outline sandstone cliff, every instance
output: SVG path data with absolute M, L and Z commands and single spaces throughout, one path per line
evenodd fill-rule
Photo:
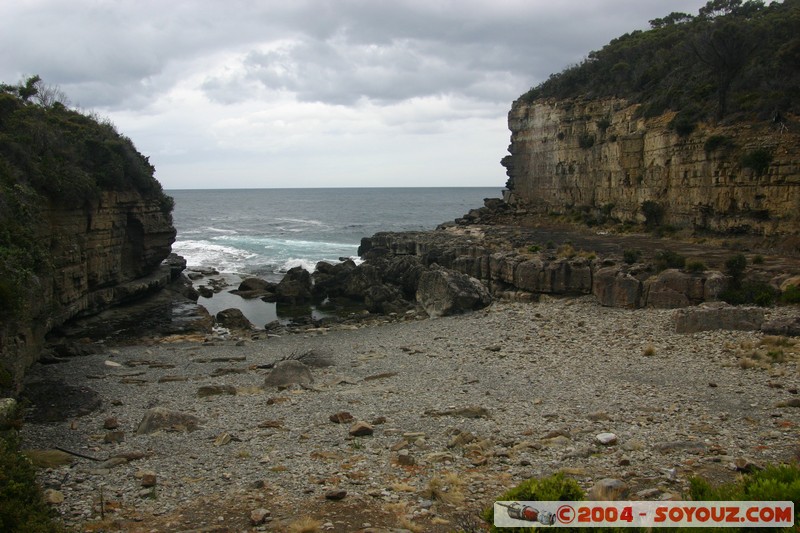
M 63 102 L 35 98 L 40 90 L 49 90 L 36 75 L 18 86 L 0 84 L 0 393 L 18 393 L 25 370 L 39 357 L 46 336 L 72 319 L 95 314 L 117 304 L 131 301 L 166 285 L 182 267 L 160 266 L 168 255 L 176 233 L 170 216 L 174 201 L 163 192 L 148 158 L 138 152 L 132 141 L 119 133 L 112 123 L 67 107 Z
M 671 112 L 649 119 L 638 117 L 636 105 L 629 105 L 625 100 L 609 98 L 598 100 L 566 99 L 539 99 L 530 103 L 521 99 L 514 102 L 508 118 L 511 135 L 510 154 L 503 159 L 509 178 L 507 200 L 535 213 L 581 214 L 628 221 L 645 222 L 647 212 L 661 224 L 736 233 L 756 233 L 764 235 L 800 233 L 800 135 L 792 128 L 768 122 L 713 126 L 701 123 L 690 135 L 679 135 L 670 125 L 675 114 Z
M 96 199 L 80 208 L 71 208 L 53 203 L 43 207 L 34 231 L 39 242 L 45 244 L 50 264 L 44 265 L 31 284 L 23 289 L 23 303 L 20 311 L 0 326 L 0 361 L 3 389 L 18 390 L 22 374 L 37 358 L 47 333 L 70 319 L 95 313 L 114 305 L 134 299 L 166 285 L 171 279 L 170 267 L 159 266 L 169 253 L 176 234 L 169 213 L 162 210 L 160 195 L 149 196 L 136 191 L 112 192 L 101 192 Z

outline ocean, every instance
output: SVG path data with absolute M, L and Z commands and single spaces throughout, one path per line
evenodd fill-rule
M 356 258 L 361 238 L 382 231 L 431 230 L 440 224 L 462 216 L 471 209 L 481 207 L 485 198 L 502 197 L 502 187 L 481 188 L 375 188 L 167 190 L 176 202 L 173 217 L 178 236 L 172 250 L 185 258 L 189 267 L 208 267 L 235 276 L 254 276 L 277 282 L 289 268 L 300 266 L 312 271 L 318 261 L 338 262 L 342 258 Z M 201 298 L 200 302 L 213 314 L 226 307 L 239 307 L 254 324 L 261 326 L 271 319 L 282 318 L 276 314 L 275 305 L 259 301 L 245 301 L 225 291 L 210 298 Z

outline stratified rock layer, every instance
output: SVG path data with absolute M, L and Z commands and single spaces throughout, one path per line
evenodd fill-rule
M 18 390 L 22 374 L 37 358 L 46 334 L 70 319 L 90 315 L 114 305 L 130 301 L 166 286 L 174 276 L 172 268 L 160 264 L 169 254 L 176 232 L 169 214 L 164 212 L 157 197 L 148 198 L 135 191 L 102 192 L 95 201 L 76 208 L 52 205 L 45 208 L 36 230 L 40 240 L 49 243 L 49 257 L 53 265 L 37 278 L 36 283 L 26 288 L 26 299 L 23 312 L 0 326 L 0 365 L 4 367 L 2 389 Z
M 511 134 L 510 155 L 503 159 L 512 190 L 506 198 L 531 211 L 544 214 L 578 212 L 591 216 L 609 216 L 625 221 L 645 222 L 644 202 L 653 202 L 659 223 L 721 231 L 750 232 L 764 234 L 798 234 L 800 230 L 797 207 L 800 203 L 800 134 L 780 129 L 768 122 L 712 126 L 701 124 L 688 136 L 680 136 L 668 126 L 675 113 L 646 119 L 636 115 L 637 107 L 619 99 L 600 100 L 539 100 L 529 103 L 519 100 L 514 103 L 508 117 Z M 757 152 L 766 153 L 771 160 L 764 169 L 748 168 L 747 156 Z M 714 136 L 719 142 L 707 143 Z

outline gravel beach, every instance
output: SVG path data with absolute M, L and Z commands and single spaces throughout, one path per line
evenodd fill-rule
M 614 479 L 630 500 L 679 499 L 695 474 L 717 481 L 733 480 L 741 470 L 797 457 L 800 413 L 797 347 L 788 339 L 766 338 L 759 332 L 715 331 L 675 334 L 673 310 L 605 308 L 584 296 L 531 303 L 498 302 L 479 312 L 450 318 L 409 320 L 369 327 L 313 330 L 273 338 L 261 332 L 212 339 L 172 338 L 144 345 L 107 347 L 100 353 L 31 369 L 29 389 L 50 391 L 35 405 L 22 431 L 24 448 L 68 450 L 72 463 L 42 471 L 41 481 L 66 522 L 80 530 L 173 531 L 302 531 L 302 522 L 321 531 L 479 531 L 476 515 L 509 488 L 528 478 L 563 471 L 588 491 L 602 480 Z M 293 358 L 307 363 L 313 382 L 281 388 L 264 385 L 276 361 Z M 139 425 L 147 412 L 159 408 L 197 417 L 153 432 Z M 796 306 L 767 309 L 767 318 L 800 314 Z M 79 408 L 95 402 L 100 407 L 82 416 Z

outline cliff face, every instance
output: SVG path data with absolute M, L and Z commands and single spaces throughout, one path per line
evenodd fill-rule
M 53 205 L 43 207 L 35 232 L 40 242 L 47 244 L 51 265 L 46 265 L 32 284 L 24 289 L 24 303 L 19 314 L 0 326 L 1 388 L 17 391 L 22 374 L 37 358 L 47 333 L 72 318 L 95 313 L 113 305 L 131 300 L 164 286 L 170 281 L 170 268 L 159 266 L 169 253 L 176 234 L 170 215 L 164 212 L 157 197 L 147 197 L 136 191 L 114 192 L 101 192 L 97 199 L 79 209 Z
M 680 136 L 669 125 L 675 113 L 648 119 L 636 118 L 636 106 L 619 99 L 589 100 L 539 100 L 529 103 L 519 100 L 514 103 L 508 117 L 511 134 L 510 154 L 501 161 L 507 170 L 511 191 L 506 199 L 536 213 L 599 213 L 624 221 L 645 222 L 647 207 L 659 223 L 725 232 L 747 232 L 767 235 L 800 233 L 800 135 L 780 124 L 762 123 L 711 126 L 700 124 L 691 134 Z

